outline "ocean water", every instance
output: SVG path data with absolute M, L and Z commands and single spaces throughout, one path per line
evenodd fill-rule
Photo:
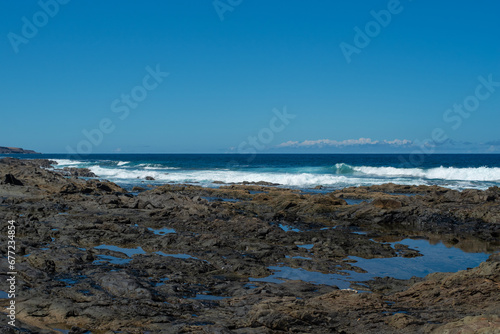
M 500 186 L 500 154 L 437 154 L 413 157 L 400 154 L 267 154 L 255 155 L 223 154 L 97 154 L 76 158 L 71 158 L 64 154 L 44 154 L 42 155 L 1 155 L 22 158 L 44 158 L 58 161 L 57 167 L 87 167 L 101 178 L 112 181 L 126 188 L 146 184 L 185 183 L 213 187 L 219 186 L 214 181 L 233 183 L 266 181 L 286 187 L 310 189 L 320 185 L 326 190 L 330 190 L 353 186 L 382 184 L 390 182 L 409 185 L 436 185 L 461 190 L 469 188 L 484 189 L 493 186 Z M 145 181 L 146 176 L 154 177 L 155 181 Z

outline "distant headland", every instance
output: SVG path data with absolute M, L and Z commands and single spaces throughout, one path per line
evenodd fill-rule
M 0 154 L 41 154 L 41 153 L 33 151 L 34 150 L 24 150 L 23 148 L 11 147 L 4 147 L 0 146 Z

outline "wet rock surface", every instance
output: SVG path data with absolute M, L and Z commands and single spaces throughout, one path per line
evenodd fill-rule
M 59 328 L 73 333 L 142 332 L 189 333 L 371 333 L 451 333 L 459 331 L 488 333 L 498 331 L 500 307 L 500 258 L 496 253 L 477 267 L 453 273 L 435 273 L 406 280 L 384 277 L 352 284 L 351 288 L 371 292 L 363 292 L 297 280 L 287 280 L 280 284 L 260 280 L 273 274 L 271 267 L 286 267 L 319 273 L 345 275 L 346 271 L 365 272 L 350 256 L 368 259 L 421 256 L 420 252 L 397 242 L 415 236 L 469 251 L 494 253 L 500 249 L 500 189 L 454 191 L 446 188 L 389 184 L 369 187 L 347 188 L 329 193 L 304 193 L 263 183 L 221 185 L 217 188 L 169 184 L 150 189 L 136 187 L 132 193 L 111 182 L 99 179 L 84 170 L 72 169 L 60 170 L 49 160 L 21 160 L 6 158 L 0 160 L 0 226 L 6 232 L 7 220 L 16 220 L 17 326 L 25 332 L 52 332 Z M 1 273 L 7 272 L 6 247 L 2 247 Z M 358 205 L 348 205 L 347 199 L 364 199 Z M 7 233 L 0 235 L 1 245 L 7 245 Z M 0 306 L 5 307 L 9 299 L 0 299 Z M 15 329 L 0 326 L 2 332 Z M 0 274 L 0 281 L 5 282 L 7 277 Z

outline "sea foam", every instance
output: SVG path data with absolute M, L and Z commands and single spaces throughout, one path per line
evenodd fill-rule
M 84 162 L 83 161 L 64 159 L 51 159 L 49 160 L 56 161 L 57 163 L 58 168 L 60 166 L 64 167 L 65 166 L 75 166 L 84 164 Z
M 205 185 L 217 181 L 228 183 L 256 182 L 263 181 L 287 186 L 300 187 L 312 187 L 318 185 L 331 186 L 373 184 L 380 184 L 388 181 L 372 179 L 374 178 L 356 178 L 339 175 L 329 174 L 297 173 L 286 173 L 254 172 L 223 170 L 173 171 L 168 173 L 155 170 L 131 169 L 107 168 L 96 166 L 91 166 L 90 170 L 101 177 L 113 180 L 129 181 L 140 179 L 144 180 L 148 176 L 154 177 L 156 181 L 182 183 L 199 183 Z
M 500 168 L 496 167 L 492 168 L 488 167 L 465 168 L 447 167 L 439 167 L 427 169 L 413 168 L 380 167 L 379 167 L 362 166 L 358 167 L 352 167 L 353 170 L 368 175 L 386 177 L 412 177 L 428 179 L 435 179 L 461 181 L 500 181 Z

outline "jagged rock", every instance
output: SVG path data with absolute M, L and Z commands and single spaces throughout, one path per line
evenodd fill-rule
M 97 175 L 87 168 L 80 168 L 68 167 L 64 167 L 62 170 L 65 175 L 68 175 L 76 177 L 97 177 Z
M 6 174 L 4 178 L 4 183 L 7 184 L 18 186 L 23 186 L 23 183 L 14 176 L 15 175 L 10 174 Z
M 378 198 L 374 200 L 373 199 L 372 205 L 380 209 L 391 209 L 389 210 L 401 208 L 403 206 L 401 202 L 397 200 L 391 199 L 382 199 Z
M 500 333 L 500 316 L 492 314 L 487 315 L 468 316 L 456 321 L 451 322 L 441 326 L 432 331 L 432 334 L 452 334 L 456 333 L 465 334 L 473 334 L 477 333 L 486 334 L 495 334 Z
M 139 284 L 136 279 L 129 275 L 123 272 L 111 272 L 104 275 L 98 279 L 98 281 L 103 289 L 115 296 L 136 299 L 148 300 L 152 297 L 150 292 Z

